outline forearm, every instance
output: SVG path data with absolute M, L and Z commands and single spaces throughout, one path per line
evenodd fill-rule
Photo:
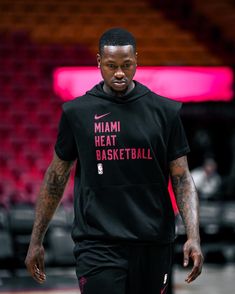
M 49 223 L 53 216 L 59 204 L 61 199 L 68 180 L 72 164 L 72 163 L 60 161 L 56 155 L 48 168 L 45 174 L 44 178 L 39 194 L 36 205 L 35 214 L 35 219 L 32 233 L 31 238 L 31 244 L 36 244 L 41 245 L 43 241 L 44 236 L 47 230 Z
M 187 240 L 183 247 L 184 258 L 183 263 L 185 267 L 189 265 L 189 260 L 192 259 L 193 263 L 193 267 L 191 271 L 188 275 L 185 280 L 188 283 L 190 283 L 198 277 L 201 273 L 203 262 L 203 255 L 201 251 L 200 245 L 199 226 L 199 212 L 198 197 L 196 189 L 192 178 L 188 168 L 187 157 L 183 156 L 171 162 L 170 163 L 170 172 L 172 183 L 173 189 L 176 197 L 176 201 L 181 215 L 185 225 L 187 236 Z
M 176 160 L 171 163 L 171 170 L 173 170 L 171 173 L 172 184 L 176 199 L 179 211 L 185 225 L 187 235 L 188 239 L 192 239 L 200 241 L 199 230 L 199 212 L 198 197 L 196 189 L 193 180 L 189 171 L 186 157 L 182 157 L 180 160 Z

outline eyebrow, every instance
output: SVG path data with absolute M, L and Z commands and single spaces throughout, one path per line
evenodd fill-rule
M 130 62 L 134 60 L 132 58 L 128 58 L 123 61 L 125 62 Z M 109 62 L 114 62 L 115 64 L 115 60 L 113 60 L 113 59 L 109 57 L 106 61 Z

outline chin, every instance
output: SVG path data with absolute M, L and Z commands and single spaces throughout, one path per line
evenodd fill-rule
M 115 94 L 120 96 L 121 95 L 125 95 L 125 94 L 128 90 L 128 88 L 122 89 L 123 90 L 119 89 L 116 89 L 112 88 L 112 92 L 115 93 Z

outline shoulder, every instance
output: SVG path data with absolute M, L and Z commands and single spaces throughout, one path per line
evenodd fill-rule
M 62 109 L 68 119 L 71 118 L 79 116 L 82 114 L 84 115 L 84 113 L 94 105 L 94 98 L 90 95 L 87 93 L 82 96 L 77 97 L 74 99 L 64 103 L 62 106 Z
M 78 97 L 77 97 L 74 99 L 64 103 L 62 106 L 63 111 L 66 113 L 68 113 L 72 111 L 76 111 L 78 107 L 79 109 L 84 103 L 84 102 L 86 103 L 88 97 L 86 96 L 89 96 L 85 94 L 85 95 Z
M 173 116 L 175 116 L 180 110 L 182 106 L 182 103 L 178 101 L 173 100 L 169 98 L 159 95 L 151 91 L 150 93 L 154 106 L 157 108 L 166 115 Z
M 181 108 L 182 107 L 182 103 L 178 101 L 173 100 L 167 97 L 162 96 L 153 91 L 144 85 L 137 81 L 135 81 L 137 88 L 138 91 L 149 98 L 148 100 L 154 108 L 159 108 L 157 109 L 164 111 L 162 112 L 167 112 L 171 113 L 173 112 L 177 113 Z

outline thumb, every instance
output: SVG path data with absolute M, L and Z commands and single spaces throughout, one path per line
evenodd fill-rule
M 189 262 L 189 251 L 187 246 L 185 246 L 183 251 L 184 255 L 183 266 L 186 267 L 188 266 Z

